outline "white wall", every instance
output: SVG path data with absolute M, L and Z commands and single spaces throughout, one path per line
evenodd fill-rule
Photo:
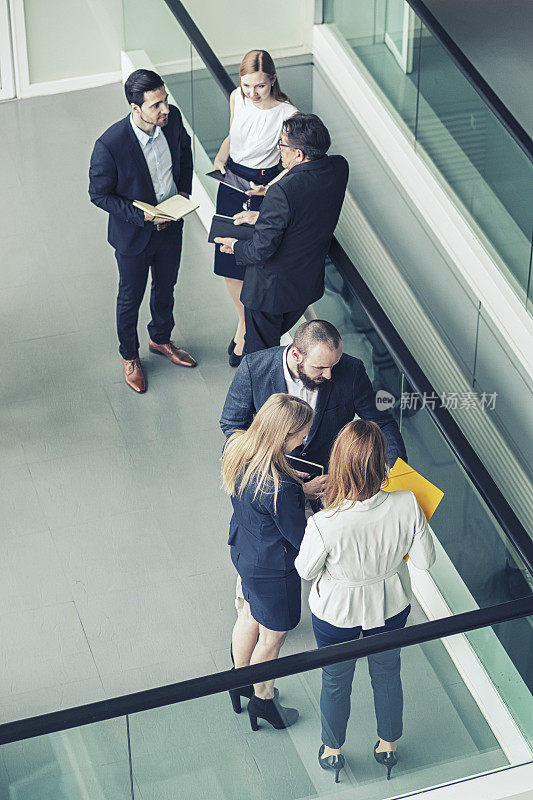
M 13 4 L 18 7 L 18 24 L 24 23 L 27 54 L 27 76 L 29 84 L 39 84 L 68 79 L 120 72 L 120 51 L 123 43 L 122 20 L 122 0 L 18 0 Z M 19 59 L 24 55 L 19 52 Z
M 10 0 L 16 41 L 19 94 L 27 96 L 97 85 L 120 78 L 120 50 L 145 49 L 154 64 L 159 65 L 183 61 L 189 54 L 188 42 L 163 0 Z M 267 49 L 275 56 L 310 52 L 314 9 L 314 0 L 270 0 L 269 4 L 237 0 L 185 0 L 185 6 L 218 56 L 227 61 L 239 61 L 246 51 L 256 48 Z

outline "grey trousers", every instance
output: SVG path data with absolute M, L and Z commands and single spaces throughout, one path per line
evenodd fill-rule
M 378 737 L 389 742 L 395 741 L 401 737 L 403 728 L 402 724 L 403 714 L 403 693 L 400 674 L 401 658 L 399 649 L 367 657 L 374 698 Z M 352 686 L 356 661 L 352 660 L 322 668 L 322 687 L 320 701 L 322 724 L 322 742 L 329 747 L 336 749 L 342 747 L 346 738 L 346 731 L 350 713 Z
M 400 673 L 401 665 L 401 649 L 396 649 L 367 657 L 374 699 L 378 738 L 392 743 L 401 737 L 403 729 L 403 693 Z M 320 702 L 322 722 L 322 742 L 327 746 L 338 750 L 345 742 L 347 725 L 350 715 L 350 701 L 356 660 L 352 660 L 322 668 L 322 686 Z M 362 632 L 363 637 L 404 627 L 410 610 L 410 604 L 401 612 L 386 620 L 383 627 L 366 630 L 359 628 L 338 628 L 312 615 L 313 628 L 318 648 L 358 639 Z

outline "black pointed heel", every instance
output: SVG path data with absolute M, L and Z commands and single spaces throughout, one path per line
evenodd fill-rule
M 228 347 L 227 350 L 228 355 L 231 355 L 236 345 L 234 338 L 232 338 Z
M 318 760 L 322 770 L 331 769 L 335 771 L 335 783 L 339 783 L 339 773 L 345 766 L 345 759 L 343 754 L 329 756 L 322 758 L 325 747 L 323 743 L 318 752 Z
M 231 367 L 235 368 L 239 366 L 242 360 L 243 355 L 238 355 L 233 352 L 229 355 L 229 357 L 228 362 Z
M 242 712 L 241 697 L 249 699 L 253 696 L 253 687 L 251 684 L 228 691 L 234 712 L 238 714 Z M 232 669 L 235 669 L 234 662 L 232 643 L 230 645 L 230 657 L 233 665 Z
M 272 699 L 264 700 L 253 694 L 248 704 L 248 713 L 252 730 L 256 732 L 259 728 L 257 720 L 262 718 L 278 730 L 288 728 L 296 722 L 299 716 L 299 712 L 294 708 L 284 707 L 280 704 L 277 695 Z
M 387 771 L 387 780 L 390 780 L 392 768 L 398 763 L 398 759 L 396 753 L 392 751 L 380 752 L 376 752 L 379 745 L 379 740 L 374 747 L 374 756 L 377 762 L 381 764 L 386 767 Z

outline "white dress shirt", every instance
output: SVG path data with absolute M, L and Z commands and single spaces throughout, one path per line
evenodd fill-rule
M 154 132 L 152 136 L 143 131 L 135 123 L 131 114 L 130 121 L 134 132 L 139 142 L 149 170 L 158 204 L 163 201 L 177 194 L 177 189 L 173 178 L 171 153 L 165 136 L 160 126 L 155 126 Z
M 411 586 L 408 568 L 403 558 L 407 553 L 413 566 L 426 570 L 434 563 L 435 554 L 431 531 L 413 493 L 409 491 L 380 492 L 366 500 L 350 505 L 347 501 L 337 513 L 325 509 L 309 518 L 295 566 L 302 579 L 314 581 L 308 598 L 312 613 L 320 619 L 340 628 L 361 627 L 366 630 L 384 625 L 385 620 L 401 612 L 411 601 Z
M 298 397 L 308 403 L 315 412 L 318 396 L 318 389 L 311 390 L 304 386 L 304 385 L 300 379 L 295 379 L 289 370 L 287 362 L 287 355 L 292 344 L 285 349 L 283 356 L 283 366 L 284 376 L 288 394 Z

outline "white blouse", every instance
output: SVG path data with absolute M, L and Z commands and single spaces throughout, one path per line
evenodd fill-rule
M 411 586 L 407 564 L 403 557 L 408 553 L 411 565 L 426 570 L 436 561 L 431 531 L 413 493 L 409 491 L 395 491 L 390 493 L 380 490 L 377 494 L 367 500 L 345 505 L 336 513 L 324 510 L 309 518 L 295 566 L 302 579 L 314 581 L 308 598 L 312 613 L 320 619 L 340 628 L 361 626 L 366 630 L 384 625 L 385 620 L 401 612 L 411 602 Z
M 233 118 L 230 129 L 230 156 L 233 161 L 249 168 L 264 169 L 275 166 L 280 161 L 280 155 L 276 146 L 281 134 L 284 121 L 296 112 L 298 108 L 287 102 L 282 102 L 270 109 L 259 109 L 249 98 L 243 98 L 240 88 L 234 91 L 234 107 Z

